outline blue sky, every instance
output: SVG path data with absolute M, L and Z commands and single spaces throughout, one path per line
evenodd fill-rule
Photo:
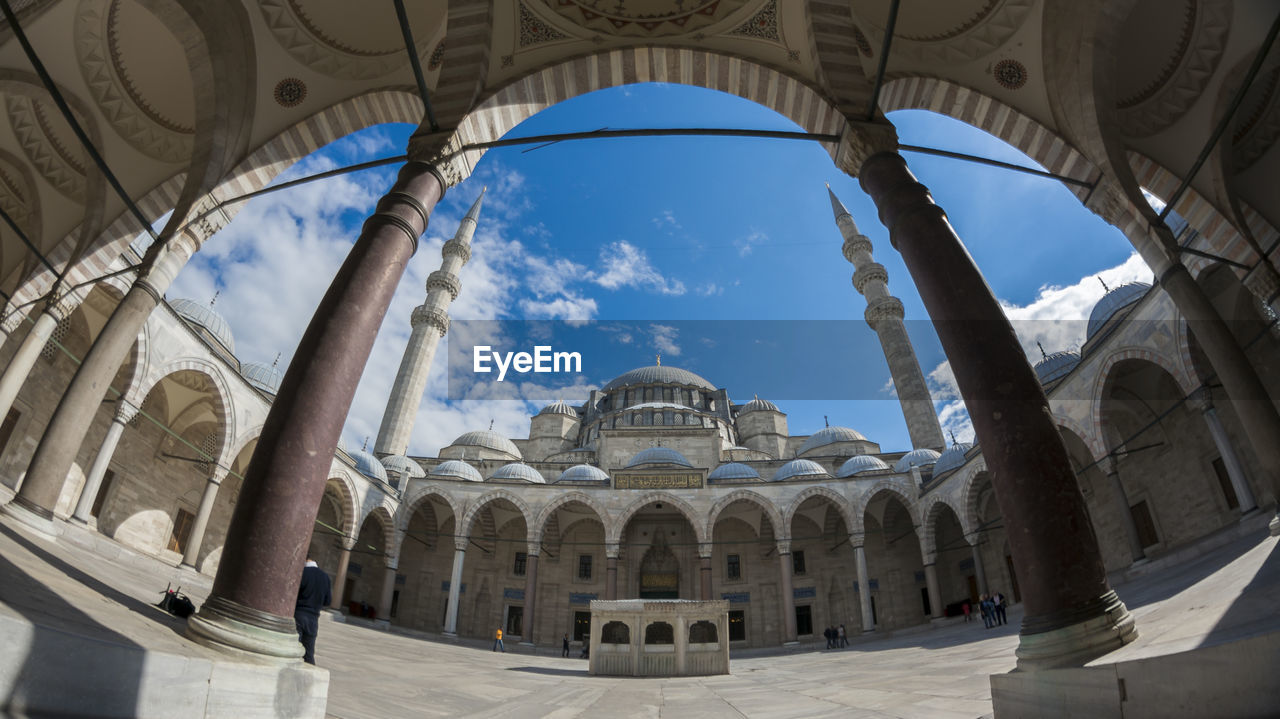
M 890 387 L 887 367 L 862 319 L 865 302 L 852 286 L 825 187 L 828 182 L 875 245 L 875 258 L 888 269 L 890 291 L 902 300 L 922 368 L 931 382 L 944 424 L 963 441 L 972 437 L 935 335 L 905 268 L 857 182 L 836 170 L 823 146 L 807 142 L 734 138 L 639 138 L 566 142 L 532 150 L 522 146 L 489 151 L 470 179 L 447 192 L 389 310 L 347 422 L 343 441 L 355 449 L 375 433 L 409 332 L 408 313 L 425 298 L 424 278 L 440 264 L 440 250 L 484 185 L 488 187 L 472 259 L 462 274 L 463 289 L 450 314 L 457 320 L 554 319 L 626 320 L 639 329 L 628 346 L 610 348 L 609 366 L 648 366 L 660 350 L 665 363 L 698 372 L 742 402 L 759 393 L 787 411 L 792 434 L 811 434 L 828 421 L 858 429 L 887 450 L 910 448 L 905 425 Z M 1091 214 L 1060 183 L 972 163 L 907 153 L 912 170 L 933 191 L 1033 353 L 1036 339 L 1052 352 L 1083 341 L 1083 321 L 1103 291 L 1096 274 L 1112 285 L 1150 276 L 1122 234 Z M 203 300 L 222 290 L 217 306 L 232 326 L 241 361 L 287 362 L 314 308 L 376 199 L 392 182 L 394 167 L 324 181 L 256 199 L 198 254 L 168 295 Z M 646 84 L 596 92 L 553 106 L 514 129 L 513 135 L 646 127 L 720 127 L 795 130 L 789 120 L 749 101 L 712 91 L 673 85 Z M 822 366 L 857 377 L 857 401 L 846 390 L 824 400 L 769 396 L 777 377 L 750 378 L 751 354 L 708 353 L 696 324 L 685 320 L 732 321 L 731 329 L 759 320 L 822 320 L 850 332 L 858 351 L 823 358 Z M 529 414 L 542 402 L 449 401 L 443 350 L 434 366 L 409 453 L 430 456 L 462 432 L 489 425 L 511 436 L 526 436 Z M 903 143 L 948 149 L 1024 164 L 1032 162 L 1002 142 L 956 121 L 919 110 L 891 114 Z M 291 177 L 400 152 L 412 127 L 382 125 L 320 149 L 286 174 Z M 796 342 L 795 359 L 841 347 L 834 342 Z M 811 383 L 804 397 L 824 397 Z

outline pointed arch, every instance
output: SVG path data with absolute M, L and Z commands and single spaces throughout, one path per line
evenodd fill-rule
M 1115 365 L 1126 360 L 1135 359 L 1147 361 L 1168 373 L 1184 396 L 1190 396 L 1200 385 L 1190 378 L 1179 363 L 1162 353 L 1143 347 L 1130 346 L 1115 350 L 1097 365 L 1094 388 L 1092 394 L 1091 420 L 1094 434 L 1105 443 L 1105 434 L 1103 430 L 1103 406 L 1104 395 Z M 1103 452 L 1100 456 L 1107 454 Z
M 953 503 L 950 497 L 939 495 L 933 495 L 922 510 L 920 518 L 923 534 L 921 538 L 922 551 L 926 559 L 926 563 L 929 558 L 936 558 L 938 551 L 936 544 L 936 522 L 939 518 L 942 511 L 950 510 L 955 518 L 963 534 L 968 535 L 971 531 L 965 526 L 964 515 Z
M 704 533 L 705 527 L 704 522 L 698 520 L 699 514 L 688 502 L 668 493 L 659 491 L 647 492 L 631 502 L 622 512 L 618 514 L 611 526 L 606 528 L 606 543 L 613 545 L 620 544 L 622 532 L 632 517 L 647 505 L 656 502 L 668 503 L 679 510 L 690 524 L 694 532 L 697 542 L 701 545 L 709 541 Z
M 828 500 L 837 508 L 845 522 L 846 528 L 850 533 L 861 530 L 863 523 L 860 516 L 855 520 L 848 500 L 829 488 L 821 486 L 813 486 L 804 490 L 797 495 L 786 509 L 783 516 L 785 524 L 785 536 L 791 537 L 791 525 L 796 513 L 804 502 L 813 497 L 822 497 Z
M 578 502 L 592 509 L 603 526 L 607 529 L 610 522 L 610 515 L 603 505 L 582 491 L 573 491 L 559 496 L 539 510 L 533 523 L 529 525 L 530 542 L 541 543 L 546 525 L 550 520 L 555 510 L 569 503 Z
M 515 506 L 521 514 L 527 528 L 531 525 L 534 515 L 526 502 L 517 494 L 506 489 L 496 489 L 485 493 L 467 508 L 459 524 L 459 536 L 470 536 L 476 518 L 486 506 L 500 499 L 506 500 Z
M 898 499 L 913 518 L 918 517 L 917 501 L 904 486 L 904 480 L 898 479 L 881 479 L 870 487 L 865 489 L 853 502 L 853 510 L 860 520 L 857 526 L 861 527 L 869 504 L 879 495 L 886 492 Z
M 426 485 L 420 487 L 400 503 L 397 525 L 402 531 L 406 531 L 412 518 L 424 502 L 434 498 L 448 506 L 458 527 L 462 526 L 463 516 L 465 512 L 463 502 L 440 488 Z
M 781 537 L 789 524 L 784 522 L 783 514 L 773 502 L 756 492 L 748 489 L 738 489 L 722 497 L 716 501 L 708 512 L 705 529 L 705 536 L 713 539 L 715 526 L 721 513 L 730 505 L 738 501 L 744 501 L 754 504 L 759 507 L 771 523 L 775 537 Z

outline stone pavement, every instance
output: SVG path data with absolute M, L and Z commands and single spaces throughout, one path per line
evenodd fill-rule
M 322 621 L 317 653 L 318 665 L 330 671 L 329 716 L 344 718 L 387 717 L 980 717 L 992 712 L 988 675 L 1012 669 L 1021 609 L 1013 607 L 1009 625 L 991 630 L 956 620 L 857 641 L 849 649 L 734 652 L 730 675 L 698 678 L 642 679 L 589 677 L 585 660 L 559 658 L 559 648 L 512 647 L 506 654 L 489 652 L 488 641 L 447 641 L 438 636 L 375 629 L 357 622 Z M 168 582 L 180 583 L 198 604 L 205 598 L 212 580 L 138 554 L 94 533 L 70 528 L 58 543 L 41 542 L 0 526 L 0 615 L 116 644 L 121 642 L 201 658 L 213 654 L 182 637 L 182 622 L 151 608 Z M 1203 555 L 1156 567 L 1116 588 L 1138 618 L 1140 639 L 1094 664 L 1187 649 L 1280 630 L 1280 553 L 1263 528 Z M 0 666 L 0 676 L 15 669 Z

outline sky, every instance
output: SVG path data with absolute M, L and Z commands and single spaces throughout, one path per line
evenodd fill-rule
M 811 434 L 827 424 L 853 427 L 888 451 L 911 449 L 909 438 L 878 341 L 862 320 L 866 302 L 854 289 L 827 193 L 827 182 L 849 211 L 889 274 L 889 289 L 905 306 L 907 326 L 944 427 L 960 441 L 972 441 L 973 432 L 924 307 L 870 200 L 817 143 L 769 139 L 668 137 L 592 140 L 489 150 L 468 180 L 449 190 L 436 209 L 385 318 L 343 431 L 345 448 L 372 447 L 408 336 L 410 311 L 425 299 L 425 277 L 441 265 L 441 249 L 479 193 L 487 187 L 470 261 L 461 272 L 462 292 L 449 311 L 458 337 L 489 336 L 506 350 L 527 349 L 530 327 L 555 327 L 555 350 L 579 351 L 586 367 L 561 389 L 524 392 L 520 400 L 456 399 L 497 395 L 461 386 L 459 361 L 448 367 L 447 337 L 434 361 L 408 454 L 431 457 L 463 432 L 489 427 L 509 437 L 527 437 L 530 415 L 560 393 L 573 402 L 626 369 L 661 363 L 699 373 L 741 403 L 758 394 L 786 411 L 791 434 Z M 1152 278 L 1122 234 L 1091 213 L 1059 182 L 973 163 L 904 152 L 910 167 L 942 207 L 1010 317 L 1033 363 L 1040 359 L 1037 341 L 1049 352 L 1079 348 L 1090 311 L 1107 286 Z M 315 307 L 397 168 L 389 167 L 311 183 L 254 199 L 194 257 L 167 295 L 207 302 L 218 292 L 216 308 L 232 327 L 240 361 L 287 365 Z M 612 128 L 703 127 L 799 130 L 790 120 L 748 100 L 700 88 L 652 83 L 593 92 L 548 108 L 512 130 L 511 137 Z M 891 113 L 902 143 L 946 149 L 1036 167 L 1034 161 L 980 130 L 922 110 Z M 278 182 L 403 151 L 412 126 L 384 124 L 343 138 L 297 163 Z

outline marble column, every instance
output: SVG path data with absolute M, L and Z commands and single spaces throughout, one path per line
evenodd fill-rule
M 394 558 L 387 558 L 377 612 L 378 620 L 389 624 L 391 617 L 391 611 L 395 588 L 396 578 L 398 570 L 398 560 Z
M 18 394 L 27 379 L 34 364 L 59 323 L 70 313 L 68 308 L 62 306 L 55 300 L 50 300 L 44 311 L 40 314 L 0 376 L 0 419 L 6 416 Z
M 181 565 L 191 568 L 196 569 L 200 551 L 221 482 L 225 476 L 225 471 L 220 469 L 216 473 L 208 478 L 197 513 L 195 518 Z
M 87 525 L 90 520 L 93 505 L 100 490 L 103 479 L 112 459 L 116 448 L 126 426 L 138 414 L 139 408 L 122 399 L 117 404 L 116 411 L 105 438 L 87 476 L 71 520 L 79 524 Z
M 450 636 L 456 636 L 459 604 L 465 556 L 468 542 L 468 538 L 456 538 L 455 543 L 455 552 L 451 574 L 445 621 L 443 633 Z
M 943 604 L 940 592 L 936 568 L 936 562 L 930 562 L 924 566 L 927 592 L 930 600 L 930 614 L 933 619 L 937 619 L 943 617 Z
M 292 661 L 301 653 L 292 617 L 304 556 L 342 427 L 384 316 L 433 207 L 444 193 L 445 181 L 433 165 L 411 160 L 401 168 L 394 186 L 380 200 L 324 296 L 293 355 L 244 476 L 241 495 L 233 513 L 219 569 L 208 600 L 188 622 L 187 636 L 195 641 L 223 650 Z
M 981 541 L 976 539 L 971 543 L 971 548 L 978 591 L 979 595 L 989 594 L 989 592 L 986 574 L 981 553 Z
M 610 601 L 618 599 L 618 593 L 617 589 L 618 583 L 617 579 L 618 575 L 618 555 L 619 551 L 616 545 L 611 545 L 606 547 L 606 576 L 605 599 Z
M 1188 398 L 1188 405 L 1201 412 L 1228 474 L 1229 479 L 1236 496 L 1239 511 L 1244 514 L 1257 506 L 1256 500 L 1244 472 L 1243 467 L 1212 401 L 1205 390 L 1201 390 L 1193 397 Z
M 783 644 L 797 644 L 798 640 L 793 587 L 792 582 L 792 558 L 789 541 L 778 542 L 780 569 L 780 583 L 782 596 Z
M 531 543 L 528 548 L 526 564 L 526 578 L 524 596 L 522 639 L 521 644 L 534 645 L 534 623 L 536 607 L 537 576 L 538 572 L 539 556 L 535 551 L 540 549 L 540 545 Z
M 330 608 L 341 611 L 343 606 L 345 586 L 352 550 L 355 544 L 355 538 L 343 536 L 340 541 L 340 550 L 338 566 L 332 586 Z
M 862 632 L 868 632 L 876 630 L 871 598 L 871 589 L 869 583 L 869 576 L 864 545 L 859 543 L 854 545 L 855 558 L 862 626 Z
M 707 544 L 700 547 L 699 553 L 700 567 L 700 585 L 701 589 L 700 596 L 701 600 L 706 601 L 713 599 L 712 590 L 712 549 L 711 545 Z
M 1046 396 L 1005 313 L 941 209 L 908 169 L 885 122 L 879 124 L 872 135 L 851 123 L 837 153 L 837 163 L 856 172 L 862 187 L 871 197 L 896 249 L 900 252 L 935 327 L 987 459 L 998 504 L 1006 523 L 1016 570 L 1021 580 L 1025 611 L 1017 653 L 1020 670 L 1078 665 L 1128 643 L 1136 636 L 1133 617 L 1108 584 L 1098 544 L 1061 435 L 1053 421 Z
M 1145 559 L 1145 553 L 1133 517 L 1129 500 L 1118 470 L 1118 460 L 1114 457 L 1109 456 L 1103 460 L 1101 464 L 1107 476 L 1113 495 L 1113 501 L 1117 506 L 1130 548 L 1131 558 L 1133 562 Z

